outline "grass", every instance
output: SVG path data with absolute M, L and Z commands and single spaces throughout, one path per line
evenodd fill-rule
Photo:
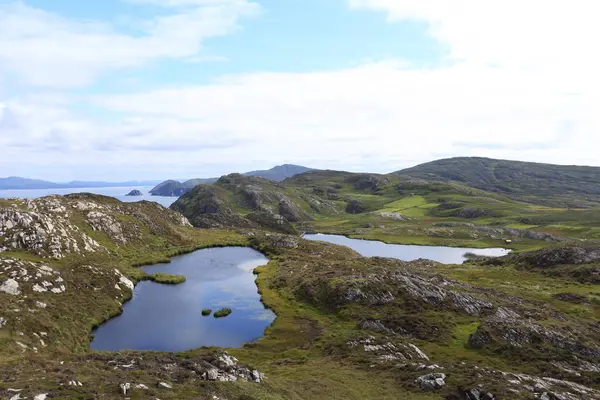
M 213 314 L 214 318 L 223 318 L 228 316 L 232 313 L 232 309 L 228 308 L 224 308 L 217 311 Z
M 186 281 L 186 277 L 182 275 L 174 275 L 162 273 L 153 273 L 155 274 L 148 275 L 148 279 L 161 284 L 166 284 L 175 285 L 183 283 Z

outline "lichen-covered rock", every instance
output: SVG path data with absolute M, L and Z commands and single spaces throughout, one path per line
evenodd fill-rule
M 196 370 L 200 375 L 202 379 L 209 381 L 235 381 L 240 380 L 258 383 L 261 383 L 264 379 L 264 375 L 260 372 L 256 370 L 251 370 L 244 366 L 242 366 L 236 358 L 224 352 L 223 352 L 216 355 L 214 360 L 210 362 L 205 362 L 200 365 L 197 365 Z
M 0 290 L 15 296 L 19 295 L 30 290 L 34 292 L 41 293 L 49 292 L 50 293 L 59 294 L 66 291 L 66 286 L 64 280 L 59 272 L 42 263 L 34 263 L 11 258 L 0 257 L 0 282 L 3 276 L 9 277 L 0 286 Z
M 19 289 L 19 284 L 16 280 L 12 279 L 7 279 L 7 280 L 3 282 L 0 286 L 0 292 L 4 292 L 9 294 L 12 295 L 18 295 L 22 293 Z
M 40 256 L 60 259 L 69 254 L 79 254 L 108 251 L 86 232 L 91 230 L 104 233 L 117 245 L 130 244 L 143 238 L 143 225 L 156 234 L 177 234 L 172 229 L 179 226 L 191 226 L 188 220 L 180 214 L 152 202 L 122 203 L 113 198 L 87 194 L 75 194 L 66 196 L 52 196 L 24 201 L 16 200 L 8 207 L 0 208 L 0 252 L 12 250 L 25 250 Z
M 414 344 L 407 342 L 394 342 L 377 340 L 373 335 L 368 337 L 349 341 L 345 344 L 352 349 L 357 348 L 361 349 L 371 357 L 384 362 L 390 361 L 429 360 L 428 356 Z
M 442 373 L 433 373 L 422 376 L 418 377 L 415 381 L 419 387 L 423 390 L 432 390 L 439 389 L 445 386 L 446 375 Z

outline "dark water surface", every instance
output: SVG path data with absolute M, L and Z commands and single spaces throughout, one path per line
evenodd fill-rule
M 269 261 L 262 254 L 248 248 L 233 247 L 200 250 L 193 253 L 173 258 L 171 264 L 162 264 L 142 268 L 149 274 L 160 272 L 186 276 L 186 282 L 179 285 L 164 285 L 149 281 L 141 282 L 135 287 L 133 299 L 125 304 L 123 314 L 101 325 L 94 333 L 94 339 L 91 344 L 92 349 L 113 351 L 130 349 L 135 350 L 183 351 L 206 346 L 229 347 L 240 347 L 263 336 L 265 328 L 271 324 L 276 316 L 272 311 L 265 309 L 260 299 L 252 270 L 258 266 L 264 265 Z M 233 313 L 225 318 L 204 317 L 200 314 L 203 308 L 211 308 L 213 312 L 224 307 L 232 308 Z
M 352 239 L 338 235 L 313 234 L 304 236 L 304 239 L 330 242 L 348 247 L 356 251 L 363 256 L 368 257 L 379 257 L 396 258 L 405 261 L 411 261 L 422 258 L 440 262 L 446 264 L 459 264 L 466 260 L 465 253 L 473 253 L 478 255 L 494 257 L 501 256 L 508 254 L 510 250 L 499 248 L 476 249 L 468 248 L 460 248 L 433 246 L 399 245 L 395 244 L 388 244 L 378 241 L 371 241 L 356 239 Z

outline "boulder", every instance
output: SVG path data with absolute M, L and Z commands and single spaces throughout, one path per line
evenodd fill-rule
M 433 373 L 425 375 L 418 377 L 415 381 L 419 387 L 423 390 L 432 390 L 439 389 L 445 386 L 445 381 L 446 375 L 443 373 Z
M 119 385 L 121 391 L 123 395 L 123 396 L 127 396 L 127 392 L 131 389 L 131 384 L 129 383 L 123 383 Z

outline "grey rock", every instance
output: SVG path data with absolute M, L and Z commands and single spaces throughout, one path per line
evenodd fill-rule
M 165 382 L 158 382 L 157 387 L 163 389 L 172 389 L 172 385 Z
M 131 389 L 131 384 L 129 383 L 123 383 L 119 385 L 119 386 L 124 397 L 125 396 L 126 396 L 128 391 Z
M 0 286 L 0 292 L 4 292 L 11 295 L 19 295 L 21 294 L 21 290 L 19 290 L 19 283 L 14 279 L 9 279 L 5 281 Z
M 369 319 L 364 321 L 359 325 L 361 329 L 368 330 L 390 334 L 395 334 L 395 333 L 392 329 L 388 328 L 379 320 L 373 320 Z
M 442 373 L 432 373 L 422 376 L 418 377 L 415 382 L 417 383 L 422 390 L 432 390 L 439 389 L 445 386 L 445 381 L 446 375 Z

